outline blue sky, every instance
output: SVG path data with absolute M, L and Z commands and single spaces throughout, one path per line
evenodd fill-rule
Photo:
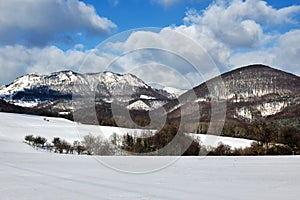
M 176 2 L 172 5 L 165 6 L 161 4 L 155 3 L 153 1 L 124 0 L 120 0 L 117 5 L 113 5 L 110 1 L 102 1 L 88 0 L 87 3 L 94 5 L 97 10 L 104 16 L 108 17 L 119 24 L 118 29 L 119 31 L 123 31 L 129 29 L 140 27 L 149 27 L 153 26 L 158 27 L 163 27 L 168 26 L 172 24 L 180 25 L 185 15 L 186 10 L 190 8 L 203 9 L 209 5 L 210 1 L 206 0 L 202 0 L 201 3 L 195 3 L 188 1 L 183 1 L 176 3 Z M 108 8 L 102 10 L 103 7 Z
M 158 3 L 154 1 L 148 0 L 86 0 L 82 2 L 92 5 L 96 9 L 98 14 L 108 18 L 117 24 L 117 29 L 115 29 L 113 33 L 116 33 L 132 29 L 147 27 L 158 27 L 163 28 L 172 25 L 180 25 L 183 23 L 183 19 L 187 10 L 193 8 L 200 10 L 205 9 L 211 2 L 210 0 L 192 1 L 175 1 L 171 4 Z M 100 42 L 110 36 L 104 35 L 100 35 L 95 38 L 89 37 L 89 39 L 84 42 L 88 48 L 92 48 Z M 66 48 L 67 44 L 56 44 L 57 45 L 62 45 L 61 48 Z
M 172 24 L 181 25 L 185 14 L 188 9 L 196 9 L 200 11 L 205 9 L 214 1 L 208 0 L 193 0 L 195 1 L 184 0 L 174 1 L 174 3 L 169 5 L 165 5 L 162 3 L 155 3 L 155 1 L 147 0 L 119 0 L 115 6 L 113 3 L 111 3 L 115 1 L 104 0 L 100 1 L 96 0 L 85 0 L 84 2 L 95 6 L 94 7 L 98 10 L 100 14 L 107 17 L 113 21 L 119 23 L 118 30 L 123 31 L 128 29 L 147 26 L 152 26 L 163 27 L 168 26 Z M 272 0 L 268 0 L 267 3 L 275 8 L 280 8 L 299 4 L 299 0 L 290 0 L 284 1 Z
M 223 72 L 242 66 L 256 63 L 260 63 L 300 75 L 300 46 L 300 5 L 297 0 L 282 1 L 272 0 L 265 1 L 257 0 L 235 0 L 231 1 L 221 0 L 212 1 L 206 0 L 62 0 L 47 0 L 34 2 L 29 0 L 0 0 L 0 69 L 6 73 L 0 73 L 0 84 L 8 84 L 16 78 L 28 73 L 38 73 L 43 74 L 66 69 L 83 72 L 97 72 L 111 69 L 107 65 L 116 59 L 121 73 L 133 73 L 149 83 L 156 83 L 168 86 L 186 88 L 199 84 L 204 80 Z M 187 58 L 192 59 L 192 55 L 203 59 L 198 61 L 206 64 L 198 69 L 198 74 L 183 60 Z M 144 47 L 160 48 L 166 51 L 141 51 L 133 53 L 127 53 Z M 123 33 L 123 31 L 145 27 L 159 27 L 154 33 L 149 29 Z M 202 47 L 204 51 L 195 52 L 195 44 Z M 175 53 L 181 57 L 181 61 L 174 58 Z M 213 60 L 213 64 L 208 61 L 208 57 Z M 184 37 L 190 38 L 189 43 Z M 212 70 L 209 64 L 214 65 Z M 181 38 L 177 33 L 183 34 Z
M 85 4 L 93 5 L 99 15 L 106 17 L 116 23 L 118 27 L 113 33 L 117 33 L 131 29 L 146 27 L 166 27 L 172 25 L 181 25 L 186 12 L 190 9 L 195 9 L 199 11 L 205 10 L 214 1 L 208 0 L 188 0 L 168 1 L 171 3 L 159 3 L 155 1 L 147 0 L 84 0 Z M 299 1 L 295 0 L 286 1 L 270 0 L 266 2 L 272 7 L 280 9 L 281 8 L 295 5 L 299 5 Z M 79 42 L 85 43 L 88 48 L 92 48 L 100 42 L 110 36 L 104 35 L 95 38 L 91 37 L 87 40 Z M 290 26 L 285 26 L 284 24 L 276 27 L 277 28 L 273 30 L 283 32 L 289 30 Z M 68 44 L 54 43 L 62 48 L 68 48 Z M 300 14 L 294 17 L 300 22 Z M 299 24 L 294 27 L 300 27 Z

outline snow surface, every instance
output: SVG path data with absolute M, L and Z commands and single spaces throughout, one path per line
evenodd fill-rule
M 257 108 L 261 113 L 262 116 L 264 117 L 268 116 L 273 115 L 280 112 L 281 111 L 286 107 L 287 107 L 287 103 L 283 102 L 267 102 L 269 103 L 265 103 L 261 105 L 258 105 Z
M 249 200 L 257 199 L 288 200 L 294 200 L 299 198 L 300 172 L 299 174 L 300 156 L 248 157 L 136 157 L 132 156 L 122 157 L 110 157 L 69 155 L 49 153 L 35 150 L 31 147 L 21 142 L 25 134 L 35 131 L 41 135 L 57 135 L 63 138 L 72 139 L 78 137 L 74 133 L 74 123 L 64 119 L 47 118 L 49 122 L 42 117 L 35 116 L 0 113 L 0 182 L 1 200 L 29 200 L 41 199 L 46 200 L 58 199 L 87 200 L 99 199 L 152 200 L 207 199 L 212 200 L 226 199 Z M 81 130 L 92 131 L 97 130 L 95 126 L 78 125 Z M 114 132 L 111 127 L 107 127 L 106 131 Z
M 144 100 L 142 100 L 138 100 L 128 105 L 126 108 L 130 110 L 145 110 L 147 111 L 157 109 L 159 108 L 162 109 L 164 108 L 162 106 L 168 101 L 157 100 L 153 98 L 154 99 L 150 99 L 150 97 L 148 97 L 148 100 L 152 100 L 146 103 L 150 104 L 148 105 L 143 101 L 147 98 L 142 98 L 143 95 L 140 96 L 142 97 L 139 97 Z
M 223 137 L 213 135 L 201 134 L 187 134 L 190 136 L 200 142 L 200 144 L 201 144 L 207 147 L 215 147 L 219 145 L 221 143 L 231 146 L 232 149 L 239 148 L 243 148 L 250 147 L 253 142 L 255 142 L 256 141 L 252 140 L 237 138 L 227 137 L 221 136 Z
M 30 134 L 34 135 L 38 135 L 44 137 L 50 141 L 55 137 L 59 137 L 66 140 L 70 142 L 77 140 L 81 141 L 84 136 L 90 134 L 97 136 L 100 135 L 104 138 L 108 139 L 113 133 L 123 135 L 127 133 L 134 134 L 134 133 L 139 134 L 144 130 L 140 129 L 131 129 L 115 127 L 90 125 L 81 124 L 70 121 L 66 119 L 46 117 L 30 115 L 21 114 L 3 113 L 0 112 L 0 137 L 3 137 L 7 139 L 22 142 L 25 136 Z
M 171 94 L 172 94 L 176 97 L 178 98 L 179 96 L 186 92 L 187 92 L 187 90 L 179 89 L 180 88 L 169 87 L 165 87 L 162 89 L 166 91 Z
M 252 120 L 253 116 L 252 117 L 252 113 L 250 109 L 251 108 L 245 107 L 243 107 L 239 109 L 236 109 L 236 112 L 239 117 L 242 117 L 249 120 Z
M 2 86 L 0 90 L 0 95 L 8 95 L 13 93 L 17 91 L 23 91 L 25 87 L 26 88 L 29 88 L 32 81 L 33 82 L 38 82 L 42 80 L 42 77 L 36 74 L 29 74 L 25 76 L 23 76 L 21 77 L 16 79 L 13 83 L 8 86 Z
M 140 99 L 146 99 L 150 100 L 151 99 L 156 99 L 156 98 L 151 96 L 145 95 L 140 95 Z
M 68 141 L 72 142 L 76 140 L 81 141 L 85 135 L 91 134 L 97 136 L 99 135 L 107 139 L 114 133 L 121 135 L 128 134 L 126 133 L 139 135 L 146 130 L 140 129 L 132 129 L 116 127 L 106 126 L 87 125 L 73 122 L 66 119 L 58 118 L 44 117 L 40 116 L 19 114 L 5 113 L 0 113 L 0 137 L 21 142 L 23 141 L 25 136 L 30 134 L 34 135 L 38 135 L 46 138 L 50 143 L 54 137 L 59 137 Z M 193 134 L 187 134 L 197 139 L 202 142 L 200 143 L 207 146 L 216 147 L 221 142 L 237 148 L 242 147 L 246 147 L 250 146 L 253 141 L 245 139 L 216 136 L 211 135 Z M 155 130 L 149 130 L 153 132 Z
M 137 110 L 150 110 L 150 107 L 145 103 L 141 100 L 137 100 L 139 101 L 136 101 L 133 103 L 127 106 L 126 108 L 130 110 L 134 109 Z
M 18 106 L 32 108 L 38 105 L 40 103 L 36 101 L 18 101 L 14 100 L 12 101 L 7 101 L 10 103 Z

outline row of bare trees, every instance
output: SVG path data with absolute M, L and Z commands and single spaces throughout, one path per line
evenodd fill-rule
M 262 122 L 252 127 L 252 139 L 257 140 L 250 147 L 246 148 L 233 149 L 229 146 L 225 144 L 221 144 L 215 148 L 207 147 L 202 145 L 195 141 L 191 141 L 191 139 L 178 131 L 178 127 L 175 125 L 170 125 L 166 126 L 157 133 L 154 134 L 150 131 L 144 131 L 138 134 L 136 132 L 132 134 L 119 135 L 115 133 L 111 135 L 109 139 L 104 139 L 103 137 L 90 134 L 83 137 L 82 141 L 75 141 L 71 144 L 65 140 L 58 137 L 53 138 L 52 143 L 47 143 L 47 139 L 43 137 L 30 135 L 25 136 L 25 141 L 29 144 L 33 146 L 46 149 L 57 153 L 99 155 L 118 155 L 139 154 L 150 153 L 150 155 L 196 155 L 283 155 L 300 154 L 300 134 L 297 128 L 289 126 L 279 129 L 273 124 L 269 124 Z M 165 148 L 165 151 L 160 151 L 173 140 L 176 135 L 177 144 L 170 148 Z M 184 146 L 186 143 L 191 144 L 186 150 Z
M 87 134 L 89 135 L 84 136 L 82 141 L 75 140 L 72 144 L 65 140 L 58 137 L 54 137 L 50 144 L 45 137 L 30 135 L 25 135 L 25 142 L 33 147 L 48 150 L 48 151 L 58 153 L 73 154 L 75 153 L 79 155 L 81 154 L 96 155 L 116 155 L 119 147 L 120 150 L 122 142 L 121 143 L 122 138 L 117 134 L 113 134 L 109 140 L 104 139 L 100 136 L 95 136 L 91 134 Z
M 72 154 L 76 152 L 77 154 L 81 154 L 85 152 L 86 150 L 85 146 L 80 142 L 76 141 L 73 142 L 73 145 L 68 142 L 65 140 L 58 137 L 54 137 L 51 143 L 48 143 L 46 138 L 45 137 L 30 135 L 26 135 L 25 138 L 25 142 L 30 145 L 34 147 L 44 149 L 49 151 L 52 152 L 52 151 L 56 153 L 64 153 L 68 154 L 70 153 Z

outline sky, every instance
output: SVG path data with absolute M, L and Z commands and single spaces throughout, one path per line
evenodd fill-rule
M 89 72 L 114 71 L 120 73 L 133 73 L 149 84 L 174 87 L 187 89 L 221 73 L 246 65 L 262 63 L 300 76 L 300 5 L 298 0 L 279 1 L 275 0 L 264 1 L 260 0 L 217 0 L 213 1 L 205 0 L 43 0 L 36 1 L 30 0 L 0 0 L 0 71 L 0 85 L 9 84 L 16 78 L 29 73 L 47 74 L 52 72 L 64 70 L 71 70 L 84 73 Z

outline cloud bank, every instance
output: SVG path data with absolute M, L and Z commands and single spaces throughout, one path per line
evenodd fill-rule
M 107 18 L 99 16 L 96 12 L 93 6 L 88 5 L 83 2 L 76 0 L 44 0 L 40 1 L 28 0 L 11 0 L 7 1 L 0 1 L 0 44 L 2 45 L 23 44 L 27 46 L 43 46 L 47 44 L 57 37 L 64 35 L 69 35 L 75 32 L 84 32 L 87 34 L 91 34 L 96 35 L 108 33 L 117 26 Z

